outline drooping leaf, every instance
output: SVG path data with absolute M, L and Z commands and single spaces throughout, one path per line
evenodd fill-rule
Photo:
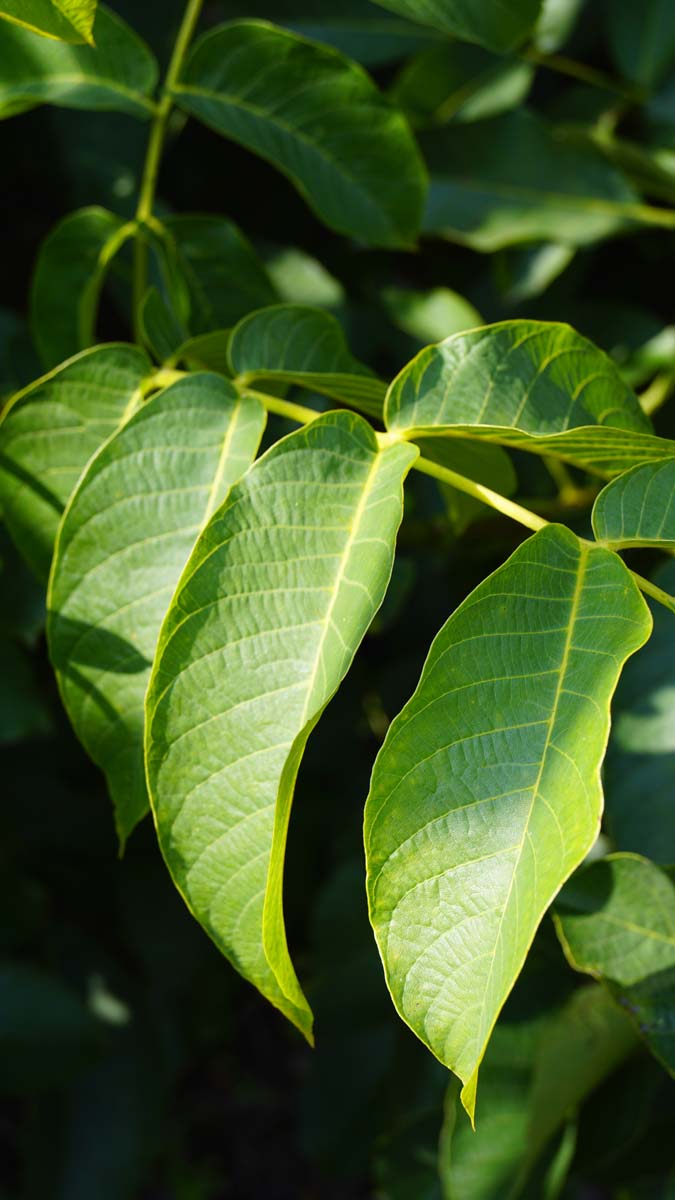
M 593 527 L 597 539 L 621 549 L 632 546 L 652 546 L 675 549 L 675 457 L 655 463 L 648 463 L 634 468 L 615 479 L 602 490 L 595 501 L 592 515 Z
M 647 645 L 629 662 L 618 687 L 613 708 L 612 730 L 605 767 L 608 828 L 615 846 L 620 850 L 638 852 L 661 864 L 675 864 L 675 822 L 673 818 L 673 798 L 675 794 L 675 640 L 673 636 L 673 616 L 661 604 L 649 601 L 653 613 L 654 631 Z M 675 595 L 675 561 L 671 561 L 655 576 L 655 582 L 668 593 Z
M 448 288 L 442 287 L 424 291 L 391 287 L 383 291 L 382 298 L 389 317 L 400 329 L 423 344 L 441 340 L 455 333 L 483 325 L 481 316 L 471 303 L 462 296 Z
M 130 416 L 141 400 L 141 382 L 152 370 L 147 356 L 137 347 L 109 344 L 82 353 L 17 394 L 5 410 L 0 425 L 0 504 L 9 532 L 22 555 L 40 578 L 47 578 L 57 527 L 66 503 L 89 459 L 109 436 Z
M 517 58 L 507 58 L 489 53 L 478 46 L 444 41 L 431 47 L 408 62 L 395 82 L 391 96 L 409 116 L 413 124 L 420 127 L 438 125 L 450 122 L 472 122 L 495 116 L 516 106 L 526 98 L 534 76 L 534 66 Z
M 277 443 L 241 480 L 201 535 L 182 577 L 162 629 L 147 701 L 146 742 L 147 776 L 161 847 L 175 882 L 195 916 L 238 970 L 310 1038 L 312 1018 L 289 958 L 282 916 L 282 878 L 286 834 L 295 779 L 309 734 L 342 679 L 381 601 L 391 572 L 395 536 L 402 512 L 402 480 L 416 454 L 401 443 L 379 449 L 373 430 L 356 413 L 329 413 Z
M 613 854 L 584 868 L 566 885 L 556 903 L 556 926 L 565 952 L 572 966 L 605 982 L 614 996 L 630 1016 L 650 1048 L 668 1070 L 675 1075 L 675 885 L 665 872 L 645 858 L 631 854 Z
M 604 8 L 609 47 L 618 69 L 627 79 L 649 88 L 660 82 L 669 69 L 675 62 L 675 10 L 669 0 L 647 0 L 639 7 L 627 0 L 611 0 Z
M 262 156 L 288 176 L 320 218 L 332 228 L 371 244 L 390 247 L 409 246 L 416 240 L 427 181 L 422 162 L 403 116 L 384 99 L 364 71 L 336 51 L 261 22 L 234 22 L 208 33 L 195 44 L 173 93 L 177 104 L 221 133 Z
M 158 363 L 164 363 L 173 360 L 186 342 L 186 331 L 181 325 L 175 313 L 155 286 L 148 289 L 141 306 L 140 315 L 140 329 L 143 343 L 153 355 Z
M 468 126 L 460 125 L 429 131 L 421 140 L 432 179 L 423 226 L 425 232 L 436 233 L 485 253 L 510 245 L 535 241 L 557 241 L 572 245 L 585 245 L 640 223 L 640 212 L 634 210 L 639 198 L 618 171 L 607 163 L 595 148 L 567 138 L 535 114 L 523 109 Z
M 386 386 L 370 370 L 351 355 L 341 327 L 335 317 L 321 310 L 299 305 L 276 305 L 254 313 L 242 320 L 231 333 L 228 352 L 231 371 L 241 385 L 255 386 L 256 382 L 272 381 L 298 384 L 361 410 L 370 415 L 381 418 Z
M 448 1143 L 441 1166 L 445 1200 L 516 1200 L 550 1139 L 601 1081 L 614 1070 L 637 1045 L 630 1021 L 601 987 L 591 985 L 574 991 L 562 1006 L 518 1020 L 497 1022 L 481 1071 L 481 1084 L 476 1111 L 476 1131 L 460 1112 L 450 1114 Z
M 665 459 L 675 453 L 675 443 L 651 434 L 651 424 L 610 358 L 567 325 L 532 321 L 508 321 L 448 338 L 421 351 L 391 383 L 384 408 L 387 427 L 413 437 L 434 435 L 479 438 L 562 459 L 602 475 L 613 475 L 642 461 Z
M 473 592 L 441 630 L 433 644 L 415 694 L 391 726 L 375 765 L 365 820 L 369 907 L 390 990 L 400 1015 L 436 1056 L 461 1078 L 463 1106 L 473 1116 L 478 1070 L 495 1021 L 518 975 L 545 909 L 596 839 L 602 806 L 599 772 L 609 730 L 609 703 L 622 663 L 648 638 L 651 617 L 627 569 L 615 553 L 586 544 L 562 526 L 548 526 L 526 541 L 507 562 Z
M 179 320 L 195 336 L 230 327 L 250 311 L 276 302 L 279 298 L 273 283 L 258 256 L 236 225 L 222 217 L 184 214 L 164 218 L 159 227 L 164 232 L 160 240 L 160 267 Z
M 2 77 L 0 81 L 0 117 L 9 117 L 43 103 L 86 109 L 109 109 L 128 113 L 146 119 L 153 113 L 153 104 L 150 98 L 158 79 L 157 64 L 149 49 L 119 17 L 100 5 L 96 14 L 96 46 L 74 46 L 44 38 L 38 39 L 30 30 L 0 20 L 0 56 L 2 60 Z
M 477 43 L 498 53 L 506 51 L 524 41 L 538 17 L 542 0 L 511 0 L 507 5 L 498 0 L 483 0 L 479 4 L 464 0 L 374 0 L 380 5 L 411 19 L 428 25 L 461 40 Z
M 87 42 L 93 45 L 93 29 L 97 5 L 97 0 L 0 0 L 0 18 L 15 23 L 43 36 L 71 43 Z
M 31 326 L 34 339 L 45 367 L 53 367 L 91 345 L 95 341 L 97 312 L 100 294 L 109 265 L 121 246 L 133 235 L 134 226 L 116 215 L 98 207 L 90 207 L 71 214 L 54 227 L 41 246 L 34 272 L 31 291 Z
M 115 811 L 115 822 L 122 844 L 148 807 L 143 760 L 143 703 L 162 619 L 199 531 L 255 457 L 265 421 L 265 411 L 255 398 L 240 398 L 231 384 L 216 375 L 198 374 L 178 382 L 146 403 L 91 461 L 70 500 L 58 532 L 48 598 L 48 642 L 66 711 L 89 756 L 105 771 Z

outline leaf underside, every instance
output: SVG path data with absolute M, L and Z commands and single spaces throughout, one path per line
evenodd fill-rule
M 602 807 L 599 771 L 609 730 L 609 704 L 623 661 L 645 641 L 652 626 L 649 612 L 622 561 L 612 552 L 583 543 L 561 526 L 549 526 L 533 536 L 462 604 L 435 638 L 416 693 L 392 725 L 375 765 L 365 821 L 370 913 L 394 1002 L 401 1016 L 444 1064 L 461 1077 L 463 1105 L 473 1117 L 478 1069 L 495 1020 L 521 968 L 541 918 L 564 881 L 584 857 L 597 835 Z

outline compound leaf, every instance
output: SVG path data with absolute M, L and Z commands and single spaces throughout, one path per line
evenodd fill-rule
M 645 858 L 631 854 L 613 854 L 582 869 L 564 888 L 556 904 L 555 922 L 566 956 L 573 967 L 602 980 L 633 1020 L 652 1051 L 671 1073 L 675 1075 L 675 885 L 665 872 Z
M 0 18 L 15 23 L 43 36 L 71 43 L 79 43 L 86 42 L 93 45 L 93 27 L 96 14 L 97 0 L 0 0 Z
M 47 578 L 58 524 L 67 501 L 89 459 L 142 401 L 141 381 L 151 373 L 151 364 L 145 353 L 136 347 L 114 344 L 86 350 L 17 394 L 4 411 L 0 427 L 0 504 L 9 531 L 20 552 L 39 577 Z
M 652 619 L 628 571 L 615 553 L 584 543 L 562 526 L 548 526 L 526 541 L 507 562 L 473 592 L 441 630 L 433 644 L 415 694 L 391 726 L 374 768 L 365 821 L 369 908 L 392 997 L 401 1016 L 433 1053 L 462 1079 L 462 1103 L 473 1118 L 478 1070 L 496 1018 L 520 971 L 541 918 L 564 881 L 582 860 L 597 836 L 603 800 L 599 772 L 609 729 L 609 704 L 622 663 L 648 638 Z
M 597 539 L 619 548 L 642 546 L 654 546 L 666 549 L 675 547 L 675 457 L 637 466 L 615 479 L 602 490 L 595 501 L 592 516 L 593 528 Z
M 254 385 L 256 381 L 268 380 L 298 384 L 361 410 L 370 415 L 381 418 L 386 387 L 370 370 L 351 355 L 341 327 L 334 316 L 318 309 L 299 305 L 276 305 L 251 314 L 240 322 L 232 332 L 228 349 L 231 371 L 242 385 Z
M 46 368 L 52 367 L 91 345 L 95 341 L 96 322 L 100 293 L 109 264 L 123 244 L 133 233 L 133 225 L 103 208 L 91 207 L 70 214 L 55 226 L 40 248 L 31 287 L 31 326 L 34 340 Z
M 163 626 L 147 700 L 146 743 L 147 776 L 160 842 L 169 870 L 192 912 L 235 967 L 310 1038 L 311 1015 L 288 955 L 282 912 L 282 879 L 286 834 L 295 779 L 309 734 L 341 681 L 383 597 L 391 572 L 395 538 L 402 512 L 402 481 L 417 452 L 403 443 L 379 449 L 373 430 L 356 413 L 329 413 L 278 442 L 246 474 L 200 536 L 181 580 Z
M 34 33 L 16 24 L 0 21 L 0 56 L 2 60 L 2 77 L 0 81 L 0 117 L 8 117 L 45 103 L 86 110 L 96 109 L 120 111 L 142 118 L 148 118 L 154 110 L 151 95 L 157 83 L 158 71 L 156 60 L 146 45 L 119 17 L 101 6 L 98 10 L 96 22 L 96 45 L 75 46 L 45 38 L 36 38 Z M 21 0 L 20 9 L 25 9 L 25 0 Z
M 240 397 L 229 382 L 215 375 L 197 374 L 178 382 L 146 403 L 91 461 L 70 500 L 59 529 L 48 595 L 48 642 L 64 703 L 74 728 L 91 758 L 105 771 L 115 810 L 116 826 L 122 843 L 148 808 L 143 759 L 144 698 L 162 619 L 200 529 L 255 457 L 265 422 L 265 412 L 258 400 Z
M 523 41 L 537 20 L 543 0 L 511 0 L 507 5 L 498 0 L 483 0 L 478 4 L 468 0 L 375 0 L 380 6 L 462 40 L 473 42 L 498 52 L 506 51 Z
M 175 103 L 216 130 L 262 156 L 288 176 L 320 218 L 333 229 L 369 243 L 388 247 L 411 246 L 418 234 L 426 184 L 423 162 L 403 116 L 384 99 L 366 73 L 338 52 L 263 22 L 243 21 L 226 24 L 205 35 L 195 44 L 174 90 Z
M 602 475 L 613 475 L 641 461 L 663 459 L 675 453 L 675 443 L 655 436 L 637 400 L 608 356 L 565 324 L 519 320 L 508 321 L 453 336 L 420 352 L 391 383 L 385 406 L 386 427 L 413 437 L 435 435 L 479 438 L 562 459 Z

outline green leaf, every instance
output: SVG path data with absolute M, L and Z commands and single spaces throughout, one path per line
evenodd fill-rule
M 632 854 L 615 854 L 591 864 L 575 876 L 561 893 L 556 904 L 555 923 L 566 955 L 572 967 L 602 980 L 632 1019 L 651 1050 L 671 1074 L 675 1075 L 675 886 L 667 874 L 648 860 Z
M 88 43 L 94 45 L 93 28 L 96 14 L 97 0 L 0 0 L 0 18 L 15 23 L 43 36 L 71 43 Z
M 391 287 L 383 290 L 382 299 L 390 319 L 403 331 L 423 344 L 445 338 L 453 334 L 482 325 L 483 321 L 479 313 L 470 302 L 453 290 L 443 287 L 424 291 Z
M 635 467 L 614 480 L 601 491 L 595 502 L 592 515 L 593 529 L 597 539 L 621 549 L 633 546 L 652 546 L 666 549 L 675 547 L 675 457 L 655 463 L 648 463 Z
M 629 0 L 611 0 L 605 7 L 605 17 L 610 52 L 618 69 L 628 79 L 649 88 L 660 82 L 675 61 L 675 10 L 669 0 L 646 0 L 639 8 Z
M 65 708 L 88 754 L 105 772 L 114 806 L 116 827 L 122 844 L 148 808 L 143 759 L 144 699 L 161 623 L 183 567 L 201 528 L 255 457 L 265 422 L 265 411 L 256 399 L 240 398 L 231 384 L 216 375 L 198 374 L 180 381 L 145 404 L 94 456 L 71 498 L 59 528 L 48 595 L 48 641 Z
M 505 58 L 468 44 L 442 42 L 431 47 L 407 63 L 395 83 L 391 96 L 409 116 L 413 125 L 421 127 L 449 122 L 471 122 L 491 117 L 516 106 L 525 99 L 534 77 L 534 66 L 516 58 Z
M 159 364 L 174 360 L 186 341 L 186 331 L 181 325 L 172 309 L 156 287 L 150 287 L 147 292 L 141 305 L 140 314 L 140 329 L 143 342 Z
M 403 116 L 384 99 L 364 71 L 337 52 L 262 22 L 235 22 L 216 29 L 202 37 L 193 48 L 173 93 L 177 104 L 219 132 L 261 155 L 289 177 L 315 212 L 331 228 L 371 244 L 388 247 L 411 246 L 418 233 L 427 179 L 419 153 Z
M 96 323 L 100 294 L 109 265 L 123 244 L 133 235 L 135 226 L 103 208 L 93 207 L 80 210 L 64 218 L 49 234 L 40 248 L 31 287 L 31 326 L 34 340 L 46 368 L 52 367 L 93 344 L 96 336 Z
M 116 110 L 147 119 L 155 108 L 150 98 L 158 79 L 157 64 L 149 49 L 123 21 L 100 5 L 96 21 L 96 46 L 74 46 L 46 39 L 38 39 L 28 30 L 7 22 L 0 22 L 0 54 L 3 66 L 0 82 L 0 117 L 8 117 L 45 102 L 71 108 Z
M 650 635 L 651 617 L 628 571 L 615 553 L 586 544 L 562 526 L 548 526 L 526 541 L 507 562 L 472 593 L 436 636 L 415 694 L 391 726 L 374 768 L 365 821 L 370 913 L 392 997 L 401 1016 L 434 1054 L 463 1080 L 462 1103 L 473 1118 L 478 1070 L 496 1018 L 520 971 L 541 918 L 563 882 L 581 862 L 596 838 L 602 805 L 599 771 L 609 730 L 609 704 L 622 664 Z
M 332 310 L 340 308 L 345 300 L 345 291 L 342 285 L 325 267 L 322 263 L 305 252 L 294 247 L 288 247 L 278 252 L 266 262 L 268 272 L 277 290 L 279 299 L 285 303 L 307 305 Z
M 494 260 L 495 270 L 498 285 L 506 302 L 510 304 L 517 304 L 542 294 L 569 265 L 575 254 L 574 248 L 555 242 L 547 242 L 502 251 Z
M 277 305 L 252 314 L 241 321 L 232 332 L 228 352 L 231 371 L 241 385 L 253 385 L 267 380 L 297 384 L 357 408 L 369 415 L 381 418 L 386 386 L 370 370 L 351 355 L 341 327 L 335 317 L 321 310 L 299 305 Z
M 252 467 L 202 533 L 183 575 L 163 627 L 147 699 L 146 744 L 147 777 L 161 846 L 171 874 L 192 912 L 235 967 L 310 1038 L 312 1017 L 288 956 L 282 913 L 282 878 L 286 834 L 295 779 L 308 736 L 341 681 L 383 597 L 391 572 L 395 538 L 402 512 L 402 482 L 416 451 L 400 443 L 380 450 L 371 427 L 355 413 L 327 414 L 278 442 Z
M 248 241 L 234 223 L 220 217 L 188 214 L 164 218 L 161 223 L 155 222 L 153 228 L 158 234 L 160 267 L 176 313 L 183 325 L 195 336 L 229 327 L 252 310 L 274 303 L 280 298 L 265 268 Z
M 675 443 L 650 433 L 651 424 L 612 361 L 599 349 L 565 324 L 530 321 L 508 321 L 454 336 L 421 351 L 391 383 L 385 405 L 386 428 L 413 437 L 434 435 L 478 438 L 565 460 L 601 475 L 615 474 L 642 461 L 661 460 L 675 453 Z
M 481 0 L 481 4 L 463 0 L 374 0 L 382 7 L 389 9 L 413 20 L 430 26 L 459 39 L 476 43 L 499 53 L 506 51 L 524 41 L 538 17 L 542 0 L 510 0 L 507 5 L 498 0 Z
M 229 378 L 231 374 L 228 359 L 229 330 L 220 330 L 190 338 L 179 347 L 172 358 L 175 363 L 182 363 L 189 369 L 214 371 Z
M 63 509 L 87 462 L 113 432 L 128 418 L 141 401 L 141 384 L 152 368 L 147 356 L 138 348 L 122 345 L 106 345 L 84 352 L 19 392 L 4 411 L 0 427 L 0 504 L 9 531 L 20 552 L 39 577 L 47 578 L 56 532 Z
M 608 827 L 615 846 L 621 850 L 638 852 L 662 864 L 675 864 L 675 823 L 672 816 L 672 804 L 675 793 L 675 640 L 673 636 L 673 616 L 658 603 L 648 601 L 653 611 L 654 631 L 647 645 L 629 662 L 618 687 L 613 710 L 612 732 L 605 767 Z M 671 561 L 655 576 L 655 582 L 669 593 L 675 594 L 675 561 Z
M 504 496 L 511 496 L 517 489 L 517 476 L 510 457 L 500 446 L 485 442 L 475 442 L 459 438 L 455 439 L 420 439 L 418 443 L 422 455 L 474 481 L 487 486 Z M 440 483 L 439 487 L 444 500 L 448 518 L 456 534 L 462 533 L 476 517 L 485 516 L 487 507 L 480 501 L 447 484 Z
M 537 49 L 546 54 L 554 53 L 566 42 L 576 22 L 585 0 L 543 0 L 542 8 L 533 33 L 533 42 Z
M 556 1009 L 515 1020 L 498 1021 L 481 1069 L 481 1087 L 476 1110 L 476 1131 L 461 1113 L 450 1114 L 449 1142 L 441 1166 L 445 1200 L 516 1200 L 547 1144 L 596 1086 L 635 1048 L 636 1040 L 630 1022 L 602 988 L 593 985 L 576 990 L 567 1001 Z
M 450 126 L 425 134 L 421 141 L 432 179 L 423 226 L 427 233 L 436 233 L 486 253 L 513 244 L 542 240 L 582 246 L 634 226 L 641 220 L 634 208 L 639 198 L 620 173 L 592 147 L 566 136 L 533 113 L 523 109 L 470 126 Z

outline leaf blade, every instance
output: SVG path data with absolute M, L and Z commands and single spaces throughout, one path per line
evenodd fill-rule
M 455 612 L 434 641 L 416 693 L 392 725 L 375 765 L 365 821 L 369 908 L 391 993 L 400 1015 L 435 1055 L 462 1079 L 464 1108 L 473 1116 L 478 1069 L 494 1023 L 520 969 L 546 907 L 595 839 L 602 803 L 599 772 L 609 726 L 609 702 L 621 664 L 647 638 L 652 619 L 627 570 L 615 554 L 582 544 L 564 527 L 548 526 L 532 537 Z M 594 607 L 594 589 L 614 597 L 617 618 Z M 568 733 L 579 719 L 594 722 L 592 735 L 576 743 Z M 585 793 L 584 811 L 577 813 L 569 800 L 581 783 Z
M 72 43 L 88 42 L 93 45 L 93 29 L 96 12 L 97 0 L 2 0 L 0 7 L 0 18 L 13 22 L 43 36 Z
M 522 41 L 535 24 L 541 8 L 541 0 L 520 0 L 505 6 L 497 0 L 490 0 L 480 5 L 467 4 L 459 0 L 374 0 L 380 6 L 457 38 L 475 43 L 498 52 L 507 51 Z
M 621 475 L 605 487 L 596 498 L 592 514 L 593 529 L 597 539 L 618 548 L 650 546 L 666 549 L 675 547 L 675 456 L 659 462 L 640 465 Z
M 265 158 L 290 178 L 319 217 L 330 227 L 378 246 L 411 245 L 418 233 L 426 178 L 421 158 L 402 115 L 383 98 L 364 71 L 335 51 L 263 22 L 243 21 L 224 25 L 203 36 L 193 48 L 172 95 L 178 105 L 216 130 Z M 392 191 L 388 180 L 394 174 L 398 187 Z
M 146 746 L 147 775 L 162 850 L 177 887 L 193 913 L 232 964 L 310 1038 L 311 1016 L 290 961 L 281 912 L 281 876 L 286 828 L 295 776 L 308 735 L 345 673 L 384 593 L 391 569 L 394 538 L 402 512 L 402 479 L 416 453 L 403 445 L 379 450 L 371 428 L 357 415 L 345 412 L 324 415 L 272 447 L 237 486 L 203 533 L 188 564 L 163 628 L 147 701 Z M 182 700 L 189 696 L 190 722 Z
M 143 704 L 159 631 L 169 600 L 201 527 L 254 459 L 266 419 L 262 406 L 250 397 L 240 398 L 231 384 L 217 376 L 199 374 L 180 381 L 153 397 L 105 444 L 90 463 L 71 498 L 59 528 L 48 594 L 48 644 L 64 704 L 75 730 L 90 756 L 105 772 L 115 811 L 115 823 L 122 844 L 148 809 L 143 760 Z

